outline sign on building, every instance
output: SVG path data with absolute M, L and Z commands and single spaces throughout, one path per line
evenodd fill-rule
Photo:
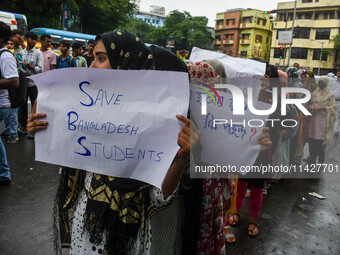
M 166 43 L 166 47 L 169 48 L 174 48 L 175 46 L 175 40 L 172 38 L 168 38 Z
M 293 36 L 291 35 L 293 34 L 292 31 L 278 31 L 279 35 L 278 33 L 278 44 L 281 45 L 291 45 L 292 43 Z

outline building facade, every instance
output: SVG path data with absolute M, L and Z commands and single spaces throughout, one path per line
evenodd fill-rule
M 238 57 L 239 38 L 240 28 L 239 30 L 242 12 L 241 9 L 228 10 L 228 11 L 224 13 L 217 13 L 215 32 L 215 41 L 214 46 L 215 50 L 217 50 L 234 57 Z
M 154 5 L 150 6 L 150 12 L 140 11 L 139 12 L 133 16 L 137 19 L 145 22 L 155 27 L 160 27 L 164 26 L 165 18 L 165 8 L 160 6 L 159 6 Z
M 232 9 L 227 11 L 224 13 L 218 13 L 216 17 L 214 49 L 234 57 L 254 58 L 254 47 L 261 47 L 260 58 L 265 60 L 269 60 L 270 47 L 271 43 L 272 25 L 271 15 L 267 14 L 263 11 L 252 9 Z
M 291 57 L 289 65 L 291 66 L 295 63 L 299 63 L 300 67 L 311 70 L 317 75 L 320 69 L 320 75 L 326 74 L 333 71 L 337 68 L 336 63 L 335 55 L 332 51 L 334 45 L 330 40 L 340 32 L 340 0 L 297 0 L 295 21 L 293 34 L 293 38 L 291 50 Z M 288 2 L 278 3 L 277 16 L 273 28 L 272 46 L 270 63 L 284 68 L 288 66 L 289 47 L 285 47 L 285 57 L 280 60 L 279 51 L 278 37 L 279 31 L 284 31 L 287 26 L 287 31 L 292 30 L 292 26 L 294 13 L 294 1 Z

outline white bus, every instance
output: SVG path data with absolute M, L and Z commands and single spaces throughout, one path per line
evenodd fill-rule
M 5 23 L 10 26 L 11 30 L 16 29 L 17 29 L 17 22 L 15 18 L 14 14 L 2 11 L 0 11 L 0 21 L 4 22 Z

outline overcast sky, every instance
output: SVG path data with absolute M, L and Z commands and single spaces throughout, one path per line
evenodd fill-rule
M 206 16 L 209 20 L 208 25 L 212 27 L 215 25 L 216 13 L 223 12 L 228 9 L 237 8 L 250 8 L 264 10 L 268 10 L 277 9 L 277 2 L 283 2 L 294 1 L 292 0 L 140 0 L 140 11 L 150 11 L 150 5 L 157 5 L 165 7 L 166 16 L 171 11 L 177 9 L 180 11 L 187 11 L 193 16 Z

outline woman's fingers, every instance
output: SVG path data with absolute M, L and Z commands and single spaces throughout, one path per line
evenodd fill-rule
M 185 125 L 182 128 L 178 135 L 178 145 L 181 147 L 178 152 L 178 156 L 182 156 L 186 155 L 188 159 L 188 156 L 192 147 L 196 145 L 199 140 L 200 135 L 198 130 L 196 126 L 187 118 L 181 115 L 176 115 L 177 119 L 181 120 Z
M 261 151 L 270 149 L 272 145 L 272 142 L 269 135 L 269 128 L 267 127 L 266 126 L 263 130 L 262 135 L 259 137 L 258 142 L 261 146 Z
M 34 135 L 36 131 L 43 130 L 47 128 L 48 122 L 46 121 L 42 121 L 38 120 L 38 119 L 47 117 L 45 113 L 36 113 L 37 101 L 35 101 L 35 102 L 32 109 L 32 113 L 30 117 L 27 121 L 27 128 L 28 132 Z

